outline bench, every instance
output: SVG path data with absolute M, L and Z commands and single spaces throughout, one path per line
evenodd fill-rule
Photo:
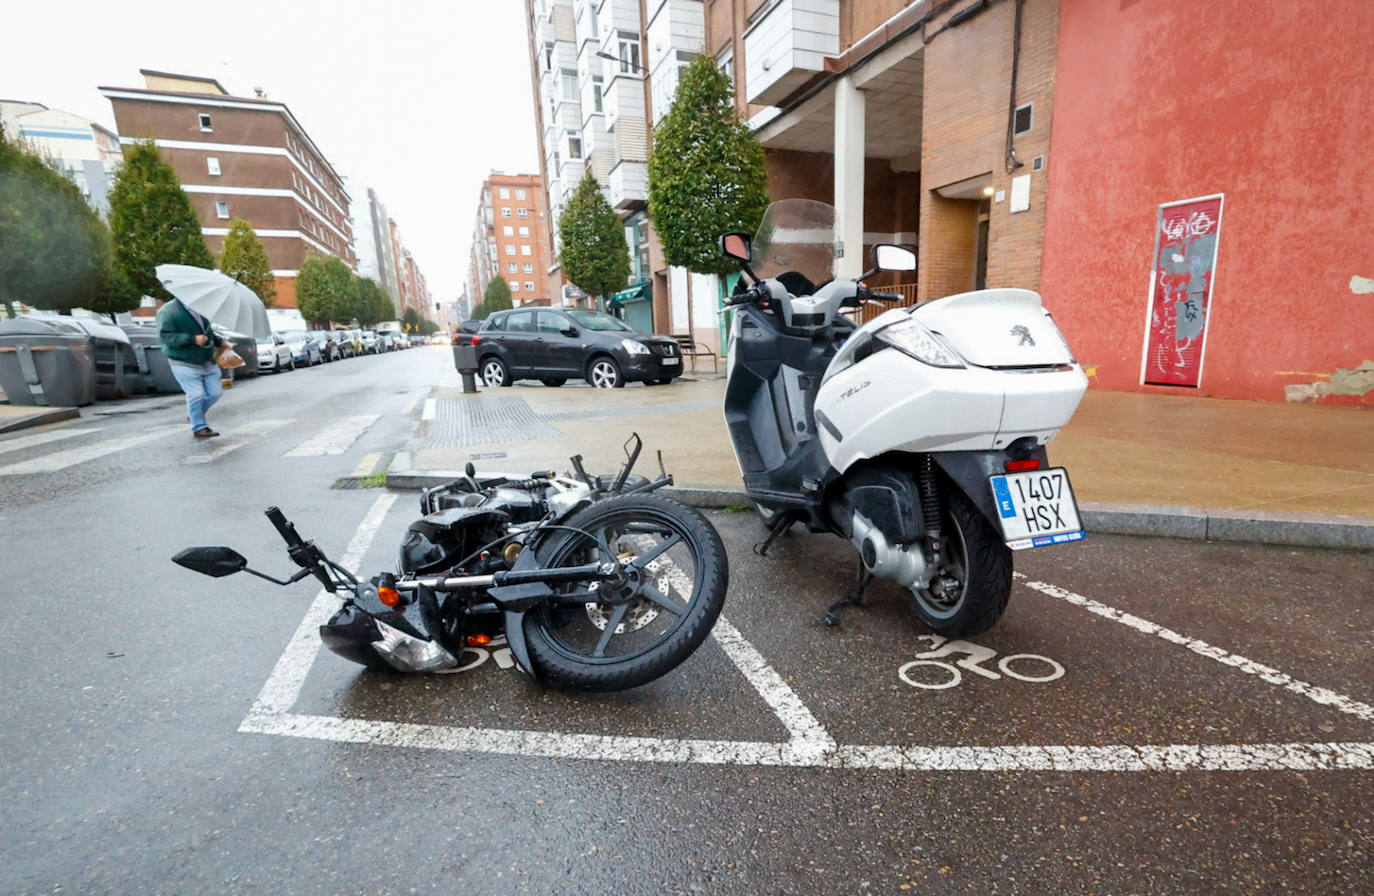
M 677 342 L 681 355 L 692 358 L 692 366 L 694 371 L 697 356 L 707 356 L 711 358 L 713 363 L 713 374 L 718 373 L 718 356 L 705 345 L 695 341 L 690 334 L 675 334 L 671 337 Z

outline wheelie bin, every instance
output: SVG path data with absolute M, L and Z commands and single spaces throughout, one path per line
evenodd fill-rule
M 29 318 L 0 320 L 0 386 L 11 404 L 62 407 L 77 407 L 91 404 L 95 397 L 95 368 L 91 337 L 82 329 L 64 321 Z
M 134 324 L 126 324 L 121 327 L 128 337 L 133 351 L 142 391 L 160 393 L 180 393 L 181 389 L 172 373 L 169 361 L 165 354 L 156 328 Z

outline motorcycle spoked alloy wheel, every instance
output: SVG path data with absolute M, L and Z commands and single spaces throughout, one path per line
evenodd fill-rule
M 556 593 L 567 596 L 556 605 L 537 608 L 526 617 L 525 628 L 531 659 L 541 677 L 559 687 L 602 693 L 636 687 L 662 676 L 685 660 L 705 640 L 723 606 L 728 583 L 728 568 L 724 547 L 712 524 L 697 510 L 659 495 L 629 495 L 602 500 L 573 516 L 563 525 L 583 532 L 561 530 L 538 546 L 536 555 L 546 569 L 605 560 L 604 543 L 622 562 L 627 573 L 619 583 L 577 582 L 556 586 Z

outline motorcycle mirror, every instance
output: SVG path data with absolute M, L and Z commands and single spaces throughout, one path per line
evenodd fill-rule
M 752 261 L 751 250 L 751 239 L 748 234 L 740 233 L 728 233 L 720 236 L 720 246 L 722 253 L 726 256 L 746 263 Z
M 220 546 L 189 547 L 175 555 L 171 560 L 176 564 L 208 576 L 217 578 L 233 574 L 243 570 L 247 567 L 247 560 L 231 548 Z
M 917 261 L 915 253 L 909 249 L 898 245 L 890 244 L 879 244 L 874 246 L 871 252 L 871 259 L 873 267 L 880 271 L 910 271 L 916 269 Z

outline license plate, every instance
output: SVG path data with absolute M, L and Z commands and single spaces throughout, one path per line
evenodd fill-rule
M 1084 536 L 1076 503 L 1066 470 L 1061 467 L 991 476 L 990 483 L 1006 542 L 1011 549 L 1016 550 L 1081 540 Z
M 662 358 L 662 364 L 666 366 L 678 365 L 680 363 L 680 359 L 675 357 L 669 358 Z

